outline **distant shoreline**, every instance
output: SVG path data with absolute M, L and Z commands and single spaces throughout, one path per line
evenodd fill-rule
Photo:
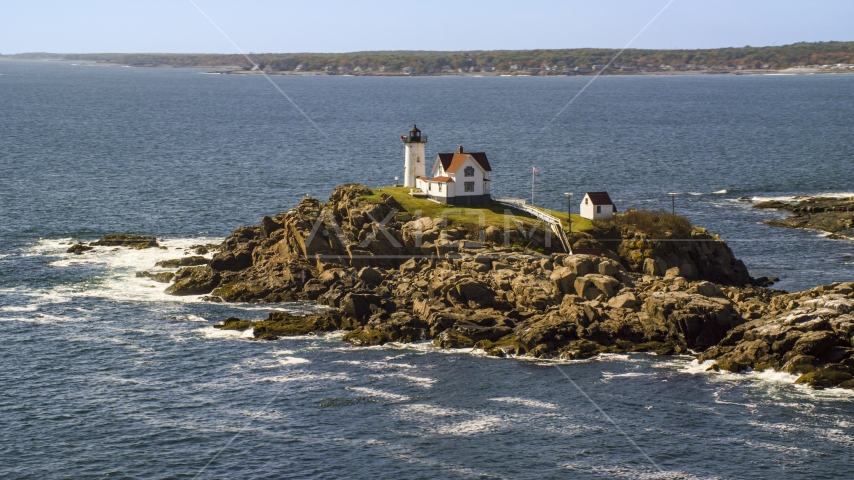
M 39 60 L 58 60 L 140 67 L 175 67 L 212 69 L 210 73 L 243 74 L 261 70 L 268 74 L 285 75 L 420 76 L 567 76 L 622 75 L 771 74 L 854 73 L 854 42 L 834 42 L 802 42 L 779 46 L 690 49 L 628 49 L 590 48 L 454 51 L 372 51 L 337 53 L 279 53 L 219 54 L 190 53 L 25 53 L 2 56 L 0 58 Z
M 0 60 L 73 63 L 88 66 L 147 68 L 188 68 L 206 70 L 212 70 L 202 73 L 214 75 L 261 75 L 265 73 L 271 76 L 347 76 L 370 77 L 449 77 L 453 76 L 470 77 L 594 77 L 596 72 L 581 73 L 571 72 L 539 72 L 535 73 L 521 72 L 445 72 L 423 73 L 406 73 L 398 71 L 388 72 L 350 72 L 346 73 L 315 71 L 274 71 L 246 70 L 238 66 L 183 66 L 161 65 L 133 65 L 91 60 L 73 60 L 58 58 L 15 58 L 8 56 L 0 56 Z M 607 76 L 674 76 L 697 75 L 774 75 L 853 74 L 854 69 L 842 69 L 797 67 L 778 70 L 768 69 L 752 69 L 729 71 L 706 70 L 664 71 L 631 71 L 607 70 L 600 75 Z

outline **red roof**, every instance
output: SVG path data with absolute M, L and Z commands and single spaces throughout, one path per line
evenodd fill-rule
M 440 177 L 428 178 L 430 179 L 425 179 L 425 181 L 430 182 L 438 182 L 451 183 L 455 181 L 451 178 L 447 176 L 438 176 Z
M 463 153 L 441 153 L 437 155 L 445 172 L 450 173 L 455 173 L 459 169 L 470 155 L 480 166 L 484 171 L 491 172 L 491 168 L 486 155 L 484 152 L 467 152 Z
M 586 192 L 586 196 L 589 197 L 593 205 L 613 205 L 613 203 L 609 196 L 607 192 Z

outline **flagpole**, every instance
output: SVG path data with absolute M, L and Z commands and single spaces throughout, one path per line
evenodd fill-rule
M 536 171 L 535 167 L 532 170 L 532 198 L 531 205 L 534 206 L 534 192 L 535 172 Z

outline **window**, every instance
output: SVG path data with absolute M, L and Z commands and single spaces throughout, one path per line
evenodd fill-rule
M 597 206 L 596 209 L 597 210 L 596 213 L 601 213 L 601 206 Z
M 464 188 L 465 192 L 474 192 L 475 190 L 475 182 L 465 182 L 464 184 Z
M 442 192 L 442 184 L 440 183 L 436 184 L 438 185 L 438 191 L 441 192 Z
M 431 191 L 432 189 L 432 183 L 429 183 L 428 181 L 428 191 Z
M 587 198 L 586 197 L 584 201 L 585 205 L 589 204 L 589 199 Z
M 473 177 L 474 175 L 474 168 L 470 166 L 464 169 L 464 176 L 467 177 Z
M 417 156 L 415 157 L 416 163 L 420 163 L 420 158 Z

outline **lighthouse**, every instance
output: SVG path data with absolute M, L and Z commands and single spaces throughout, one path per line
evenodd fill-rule
M 421 135 L 421 131 L 414 125 L 407 136 L 400 137 L 405 146 L 405 161 L 404 186 L 414 188 L 416 185 L 416 177 L 425 177 L 425 145 L 427 142 L 427 137 Z

